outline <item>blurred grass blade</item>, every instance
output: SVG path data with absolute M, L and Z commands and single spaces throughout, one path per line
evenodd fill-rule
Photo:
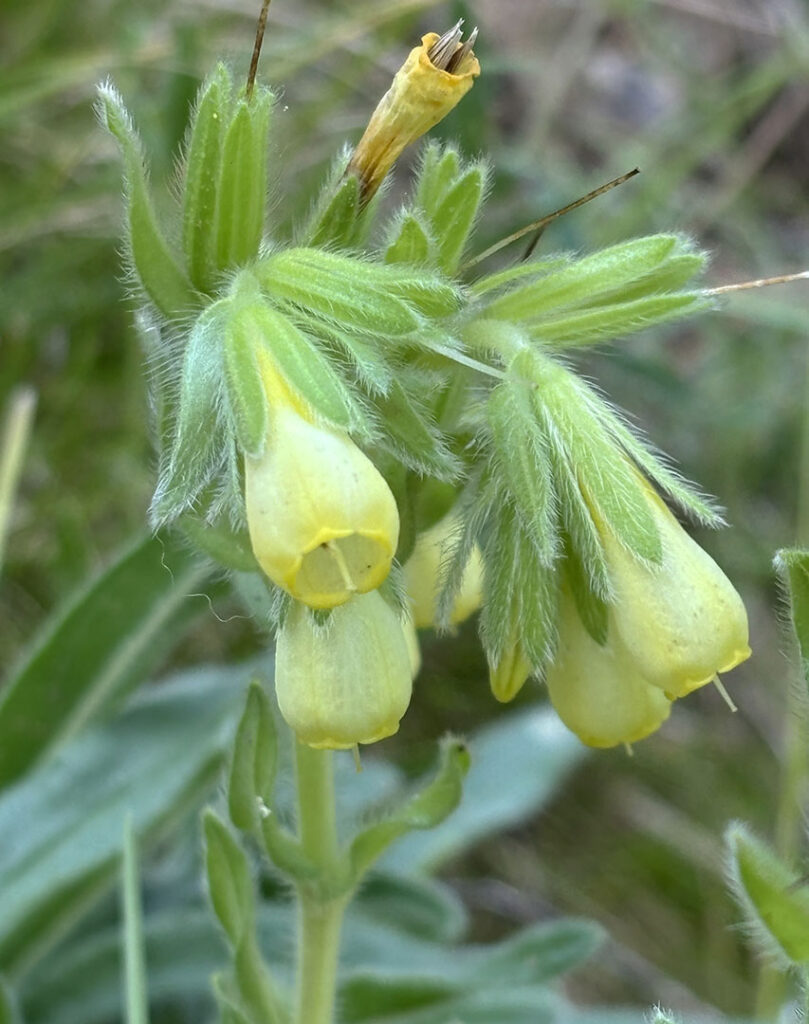
M 146 677 L 181 636 L 185 627 L 207 607 L 203 601 L 189 601 L 189 595 L 203 588 L 211 570 L 190 554 L 178 540 L 163 535 L 138 542 L 46 624 L 26 659 L 5 683 L 0 701 L 0 789 L 45 758 L 124 693 Z
M 120 877 L 122 827 L 126 815 L 131 813 L 134 829 L 142 843 L 153 841 L 187 818 L 219 777 L 240 709 L 248 670 L 215 668 L 191 670 L 134 698 L 121 715 L 107 725 L 91 729 L 0 797 L 0 894 L 0 967 L 15 984 L 62 935 L 66 933 Z
M 789 599 L 790 617 L 793 628 L 798 641 L 804 678 L 809 689 L 809 551 L 797 549 L 781 549 L 776 554 L 774 561 L 775 568 L 782 580 Z
M 123 911 L 124 981 L 126 1020 L 127 1024 L 149 1024 L 147 983 L 143 937 L 143 917 L 140 892 L 140 881 L 137 852 L 137 843 L 132 816 L 128 813 L 124 821 L 123 838 Z
M 9 531 L 15 495 L 32 424 L 36 402 L 36 392 L 31 388 L 23 386 L 14 391 L 9 399 L 7 416 L 2 438 L 2 449 L 0 449 L 0 571 L 2 571 L 7 538 Z

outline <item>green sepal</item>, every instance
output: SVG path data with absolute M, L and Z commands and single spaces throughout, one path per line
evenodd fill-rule
M 530 325 L 529 333 L 532 338 L 554 347 L 564 347 L 590 345 L 628 335 L 670 321 L 692 316 L 711 308 L 713 300 L 699 292 L 685 292 L 676 294 L 651 296 L 629 302 L 620 302 L 586 310 L 556 319 L 552 318 Z
M 416 473 L 448 481 L 456 480 L 460 472 L 460 462 L 450 450 L 440 432 L 431 420 L 429 411 L 419 404 L 414 397 L 399 380 L 394 379 L 387 394 L 375 397 L 370 401 L 377 412 L 383 435 L 380 443 Z
M 425 148 L 418 174 L 416 190 L 416 202 L 431 220 L 435 217 L 436 211 L 458 175 L 460 168 L 460 159 L 457 150 L 450 146 L 445 146 L 439 143 L 429 143 Z
M 783 965 L 799 965 L 805 968 L 809 965 L 809 888 L 805 879 L 786 865 L 767 844 L 755 837 L 743 823 L 734 823 L 726 832 L 731 880 L 737 898 L 745 912 L 748 921 L 765 952 L 775 957 Z
M 461 293 L 458 288 L 446 281 L 425 272 L 419 273 L 396 267 L 391 267 L 389 281 L 385 284 L 390 294 L 405 301 L 411 309 L 424 316 L 435 319 L 451 316 L 460 310 L 463 300 Z
M 287 302 L 316 317 L 345 328 L 377 335 L 397 337 L 409 335 L 418 329 L 420 321 L 406 303 L 390 293 L 396 277 L 394 268 L 320 250 L 293 247 L 270 256 L 256 264 L 256 274 L 265 290 L 273 299 Z
M 469 768 L 470 758 L 468 749 L 463 741 L 449 735 L 441 743 L 438 768 L 433 778 L 426 786 L 388 815 L 385 819 L 370 826 L 356 836 L 350 846 L 349 857 L 353 879 L 357 882 L 378 857 L 399 837 L 413 830 L 435 828 L 458 806 L 462 796 L 463 780 Z
M 218 520 L 212 523 L 207 522 L 190 513 L 186 513 L 179 518 L 178 526 L 192 544 L 217 563 L 231 569 L 243 572 L 259 572 L 260 568 L 253 554 L 248 531 L 241 529 L 235 529 L 226 521 Z
M 224 137 L 218 195 L 216 222 L 216 263 L 220 270 L 246 264 L 257 256 L 263 232 L 268 170 L 267 140 L 273 96 L 266 88 L 257 87 L 251 99 L 240 99 L 237 103 Z
M 484 567 L 483 584 L 483 600 L 479 623 L 481 641 L 490 664 L 497 664 L 513 644 L 519 641 L 528 660 L 535 669 L 540 669 L 554 653 L 557 639 L 558 581 L 555 568 L 544 563 L 534 541 L 521 524 L 514 510 L 508 503 L 502 501 L 494 505 L 485 529 L 482 553 Z
M 150 196 L 142 147 L 129 115 L 118 92 L 109 83 L 99 87 L 99 97 L 96 107 L 100 121 L 117 140 L 123 157 L 127 215 L 127 246 L 135 274 L 144 292 L 156 308 L 166 317 L 173 318 L 186 314 L 199 305 L 199 299 L 160 229 Z
M 433 217 L 434 233 L 436 239 L 437 259 L 437 268 L 450 276 L 456 272 L 479 212 L 485 193 L 488 176 L 487 168 L 483 165 L 477 165 L 468 170 L 448 191 L 436 209 Z
M 386 264 L 407 264 L 413 266 L 424 266 L 430 262 L 431 248 L 431 242 L 427 229 L 412 211 L 404 211 L 399 217 L 390 233 L 391 239 L 386 249 L 384 258 Z
M 238 829 L 259 835 L 264 808 L 271 806 L 278 765 L 278 740 L 274 715 L 265 691 L 258 680 L 253 680 L 248 689 L 244 710 L 238 726 L 234 743 L 228 783 L 228 807 L 231 820 Z
M 163 454 L 160 475 L 150 509 L 151 522 L 156 526 L 172 520 L 194 505 L 215 471 L 222 463 L 226 441 L 224 427 L 219 416 L 222 392 L 222 369 L 220 341 L 227 304 L 220 302 L 212 305 L 201 314 L 190 331 L 186 345 L 171 449 Z
M 656 235 L 627 241 L 587 256 L 543 277 L 538 281 L 516 287 L 491 302 L 486 311 L 488 316 L 510 320 L 531 321 L 567 310 L 574 309 L 584 304 L 593 305 L 603 297 L 617 294 L 660 267 L 681 243 L 678 235 Z
M 269 420 L 267 399 L 256 356 L 257 338 L 251 308 L 240 308 L 227 319 L 223 334 L 223 363 L 227 404 L 232 428 L 242 451 L 252 457 L 259 457 L 263 452 L 266 440 Z
M 809 551 L 798 549 L 781 549 L 775 555 L 774 566 L 781 579 L 788 596 L 790 619 L 798 643 L 804 680 L 809 690 Z
M 545 565 L 551 565 L 557 553 L 555 494 L 547 448 L 547 440 L 540 429 L 533 406 L 531 393 L 533 386 L 530 381 L 523 379 L 508 379 L 494 388 L 486 404 L 486 415 L 493 443 L 493 465 L 496 476 L 502 480 L 526 530 L 533 540 Z
M 224 930 L 233 949 L 237 948 L 245 935 L 252 930 L 255 918 L 255 898 L 253 882 L 244 850 L 230 831 L 211 809 L 207 809 L 203 816 L 205 843 L 206 869 L 210 899 L 217 917 Z
M 356 244 L 361 214 L 360 209 L 360 188 L 359 179 L 354 175 L 344 176 L 340 172 L 339 176 L 332 175 L 324 188 L 303 234 L 302 240 L 307 245 L 313 247 L 335 246 L 339 248 L 348 248 Z M 344 161 L 340 160 L 340 167 L 344 166 Z
M 348 369 L 352 371 L 363 388 L 370 394 L 380 395 L 387 394 L 390 388 L 394 373 L 394 368 L 388 358 L 388 351 L 378 344 L 377 340 L 370 336 L 340 329 L 326 324 L 318 326 L 318 333 L 342 359 Z
M 255 347 L 264 346 L 290 386 L 312 409 L 330 423 L 347 431 L 358 431 L 366 437 L 374 435 L 373 427 L 346 385 L 314 340 L 302 332 L 289 317 L 269 307 L 265 302 L 260 301 L 243 308 L 239 321 L 250 331 Z
M 231 87 L 231 80 L 227 68 L 220 63 L 212 76 L 201 88 L 189 131 L 184 177 L 183 216 L 183 242 L 187 266 L 192 282 L 201 291 L 210 293 L 216 268 L 215 256 L 217 197 L 221 172 L 223 134 L 228 122 Z
M 593 588 L 591 576 L 587 572 L 579 550 L 572 542 L 569 535 L 564 537 L 565 545 L 565 559 L 563 571 L 574 600 L 578 614 L 586 630 L 596 643 L 602 646 L 606 643 L 608 635 L 608 623 L 609 605 Z
M 568 493 L 575 488 L 579 489 L 592 517 L 598 515 L 624 546 L 637 557 L 652 563 L 659 563 L 662 557 L 661 541 L 642 478 L 623 451 L 610 436 L 600 420 L 601 400 L 585 382 L 561 365 L 535 352 L 524 351 L 514 360 L 514 369 L 536 384 L 532 391 L 534 406 L 542 424 L 549 447 L 562 449 L 556 463 L 562 473 L 575 476 L 565 489 Z M 566 497 L 557 481 L 560 500 L 564 502 Z M 576 534 L 570 529 L 571 537 L 576 543 Z

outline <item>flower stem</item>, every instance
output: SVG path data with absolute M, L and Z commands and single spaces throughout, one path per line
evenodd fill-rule
M 322 884 L 299 884 L 299 916 L 297 986 L 294 1024 L 330 1024 L 333 1020 L 341 923 L 347 900 L 346 895 L 330 896 L 328 883 L 341 866 L 337 832 L 332 755 L 331 751 L 320 751 L 296 742 L 296 782 L 299 835 L 304 854 L 320 869 Z

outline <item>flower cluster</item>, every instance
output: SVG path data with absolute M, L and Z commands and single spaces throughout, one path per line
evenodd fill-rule
M 458 25 L 443 36 L 428 34 L 409 56 L 353 153 L 340 156 L 305 222 L 284 240 L 263 219 L 273 96 L 266 88 L 240 94 L 223 66 L 203 85 L 188 135 L 182 205 L 182 252 L 169 245 L 151 204 L 141 146 L 120 99 L 109 86 L 101 91 L 100 116 L 122 146 L 126 170 L 129 257 L 144 309 L 140 323 L 157 371 L 152 374 L 161 470 L 151 512 L 155 526 L 176 522 L 203 549 L 231 568 L 258 573 L 266 583 L 268 624 L 278 630 L 276 686 L 280 710 L 301 741 L 316 747 L 350 747 L 395 733 L 409 702 L 419 654 L 413 628 L 454 626 L 477 610 L 495 698 L 511 701 L 531 674 L 544 678 L 561 719 L 585 742 L 599 747 L 632 742 L 653 732 L 669 714 L 671 703 L 749 656 L 744 605 L 720 569 L 683 531 L 655 488 L 707 525 L 719 523 L 718 513 L 643 445 L 611 407 L 558 357 L 562 349 L 605 341 L 702 309 L 706 295 L 688 285 L 704 261 L 688 240 L 672 234 L 638 239 L 580 259 L 565 255 L 530 261 L 471 280 L 463 261 L 491 176 L 485 162 L 464 162 L 454 147 L 426 146 L 411 199 L 386 223 L 381 248 L 368 244 L 368 233 L 380 216 L 377 190 L 401 151 L 441 119 L 469 89 L 480 68 Z

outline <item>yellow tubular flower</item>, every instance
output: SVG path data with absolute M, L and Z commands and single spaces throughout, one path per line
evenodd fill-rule
M 471 49 L 477 33 L 473 32 L 467 43 L 461 44 L 460 22 L 454 28 L 440 37 L 434 32 L 422 37 L 421 45 L 413 49 L 393 80 L 390 88 L 376 108 L 347 168 L 347 174 L 356 174 L 360 179 L 363 198 L 367 201 L 375 194 L 386 175 L 404 148 L 422 136 L 444 118 L 472 87 L 473 81 L 480 73 L 480 66 Z
M 563 589 L 560 604 L 558 653 L 547 672 L 547 685 L 554 708 L 565 725 L 587 745 L 602 748 L 639 741 L 652 733 L 669 717 L 671 704 L 662 691 L 646 681 L 632 657 L 621 642 L 611 620 L 607 643 L 602 647 L 592 638 L 583 625 L 571 595 Z
M 306 607 L 296 603 L 291 609 L 278 638 L 276 653 L 276 691 L 281 714 L 301 741 L 314 748 L 348 749 L 358 743 L 372 743 L 395 733 L 410 701 L 412 686 L 410 657 L 402 625 L 396 614 L 378 592 L 371 592 L 334 610 L 326 627 L 316 627 Z
M 265 452 L 259 459 L 245 459 L 245 477 L 247 520 L 254 554 L 265 574 L 294 597 L 313 608 L 329 609 L 380 586 L 388 574 L 398 541 L 399 523 L 396 503 L 384 479 L 373 464 L 346 434 L 309 422 L 288 406 L 274 409 Z
M 681 697 L 711 681 L 717 673 L 728 671 L 750 656 L 747 615 L 741 598 L 722 571 L 711 558 L 682 528 L 649 484 L 644 481 L 644 486 L 662 542 L 662 563 L 655 566 L 644 565 L 631 555 L 596 516 L 596 521 L 604 548 L 614 595 L 614 623 L 617 633 L 641 676 L 672 699 Z
M 460 523 L 457 514 L 450 513 L 419 536 L 413 551 L 404 568 L 405 579 L 414 625 L 418 628 L 427 628 L 435 625 L 440 569 L 445 547 Z M 481 606 L 483 566 L 479 548 L 474 546 L 465 570 L 462 581 L 449 618 L 449 625 L 457 625 L 476 611 Z
M 269 578 L 297 599 L 314 608 L 329 609 L 378 587 L 387 577 L 398 542 L 399 521 L 397 505 L 389 487 L 370 459 L 343 432 L 313 423 L 303 403 L 293 394 L 264 352 L 258 356 L 270 408 L 270 426 L 265 450 L 260 458 L 245 458 L 245 496 L 248 527 L 255 558 Z

